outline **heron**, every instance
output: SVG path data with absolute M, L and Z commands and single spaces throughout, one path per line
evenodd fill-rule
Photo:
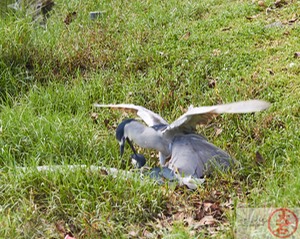
M 133 112 L 143 120 L 145 124 L 135 119 L 126 119 L 119 124 L 116 130 L 116 137 L 119 143 L 121 156 L 123 155 L 126 142 L 128 143 L 134 154 L 132 156 L 137 162 L 140 168 L 146 163 L 143 155 L 137 153 L 132 142 L 143 148 L 149 149 L 153 149 L 159 152 L 159 160 L 161 167 L 166 168 L 168 173 L 174 174 L 186 177 L 201 178 L 209 174 L 216 168 L 223 170 L 228 169 L 237 163 L 228 153 L 211 143 L 203 136 L 196 132 L 196 126 L 200 124 L 206 124 L 213 118 L 218 115 L 228 113 L 247 113 L 258 112 L 269 108 L 270 103 L 262 100 L 249 100 L 211 106 L 194 107 L 190 106 L 186 112 L 170 124 L 158 114 L 141 106 L 130 104 L 94 104 L 95 107 L 105 108 L 105 107 L 118 109 Z

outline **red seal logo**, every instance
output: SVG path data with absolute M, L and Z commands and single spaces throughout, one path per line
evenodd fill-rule
M 268 219 L 268 228 L 271 233 L 276 237 L 281 238 L 287 238 L 293 235 L 296 231 L 298 227 L 298 219 L 295 213 L 292 211 L 283 207 L 272 212 Z

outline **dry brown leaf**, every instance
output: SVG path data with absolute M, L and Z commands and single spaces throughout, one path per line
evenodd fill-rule
M 217 128 L 216 126 L 215 131 L 215 136 L 217 137 L 222 133 L 223 129 L 221 128 Z
M 210 208 L 214 211 L 219 210 L 217 211 L 221 211 L 219 204 L 220 203 L 215 203 L 211 205 Z
M 185 33 L 180 39 L 181 40 L 188 40 L 190 37 L 191 33 L 189 32 Z
M 251 20 L 255 19 L 260 15 L 255 15 L 251 16 L 246 16 L 246 19 Z
M 264 164 L 265 162 L 265 160 L 259 152 L 258 150 L 256 153 L 255 160 L 255 162 L 260 165 L 260 164 Z
M 109 175 L 109 174 L 106 170 L 102 169 L 101 168 L 99 172 L 101 176 L 102 175 Z
M 95 124 L 96 122 L 97 124 L 97 120 L 99 116 L 97 113 L 93 112 L 92 114 L 91 112 L 91 118 Z
M 68 13 L 64 21 L 65 24 L 68 25 L 77 17 L 77 12 L 71 12 L 73 13 Z
M 287 36 L 290 35 L 290 32 L 288 31 L 286 31 L 282 34 Z
M 294 54 L 294 58 L 300 58 L 300 52 L 295 52 Z
M 261 7 L 266 7 L 266 5 L 264 1 L 258 1 L 258 5 Z
M 273 9 L 269 7 L 267 7 L 265 11 L 266 11 L 266 15 L 267 15 L 273 11 Z
M 217 234 L 220 229 L 219 227 L 209 227 L 207 230 L 209 231 L 210 237 L 214 237 L 218 235 Z
M 110 123 L 109 119 L 104 119 L 104 124 L 106 128 L 109 128 L 109 123 Z
M 203 205 L 204 212 L 205 210 L 207 213 L 208 209 L 215 203 L 209 202 L 204 202 Z
M 63 224 L 65 223 L 61 221 L 60 221 L 55 223 L 56 229 L 57 229 L 59 233 L 64 234 L 66 233 L 66 231 Z
M 71 233 L 67 233 L 64 238 L 65 239 L 76 239 Z
M 211 88 L 215 88 L 216 84 L 216 80 L 214 79 L 210 79 L 208 83 L 208 87 Z
M 185 213 L 184 212 L 180 212 L 178 213 L 177 213 L 173 215 L 173 219 L 176 221 L 183 221 L 185 217 Z
M 200 220 L 205 216 L 205 210 L 203 209 L 198 210 L 195 214 L 195 220 L 201 221 Z
M 201 219 L 198 224 L 198 226 L 208 225 L 212 225 L 216 223 L 217 221 L 212 217 L 214 216 L 208 215 L 210 216 L 206 216 Z
M 228 31 L 232 29 L 232 27 L 225 27 L 220 30 L 222 31 Z
M 273 70 L 271 69 L 267 69 L 267 71 L 268 71 L 270 75 L 274 75 L 275 74 Z
M 276 0 L 274 3 L 275 7 L 277 8 L 284 7 L 282 6 L 289 4 L 284 0 Z
M 291 23 L 295 23 L 298 19 L 299 18 L 295 17 L 293 18 L 289 20 L 288 19 L 288 23 L 293 24 Z
M 148 230 L 144 230 L 143 235 L 144 236 L 147 238 L 155 238 L 153 234 L 154 233 L 149 232 Z
M 184 219 L 184 222 L 189 226 L 190 226 L 196 221 L 191 217 L 186 217 L 188 218 Z
M 131 237 L 137 237 L 138 236 L 138 232 L 134 231 L 131 231 L 127 234 Z
M 221 54 L 221 50 L 219 49 L 214 49 L 213 52 L 213 56 L 219 56 Z
M 221 194 L 222 196 L 222 192 L 215 190 L 212 192 L 212 196 L 213 194 L 217 199 Z
M 182 113 L 185 113 L 189 110 L 181 106 L 179 106 Z

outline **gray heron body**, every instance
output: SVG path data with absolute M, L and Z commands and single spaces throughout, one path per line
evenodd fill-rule
M 162 167 L 166 167 L 173 172 L 182 176 L 189 176 L 199 178 L 210 173 L 214 167 L 221 169 L 227 169 L 236 162 L 226 152 L 209 142 L 202 136 L 196 133 L 196 124 L 206 124 L 212 118 L 217 115 L 225 113 L 248 113 L 261 111 L 267 109 L 271 104 L 260 100 L 250 100 L 221 105 L 198 107 L 190 107 L 186 113 L 170 124 L 157 114 L 143 107 L 130 104 L 110 104 L 106 105 L 100 104 L 94 104 L 95 107 L 103 107 L 116 108 L 135 112 L 147 125 L 147 126 L 134 119 L 124 120 L 118 127 L 116 131 L 116 137 L 120 144 L 121 156 L 124 151 L 124 146 L 127 140 L 138 160 L 140 159 L 132 145 L 131 141 L 143 148 L 153 149 L 159 152 L 160 163 Z

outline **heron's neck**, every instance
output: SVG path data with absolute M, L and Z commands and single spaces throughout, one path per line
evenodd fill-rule
M 144 148 L 154 149 L 164 154 L 165 155 L 170 155 L 169 142 L 163 138 L 161 132 L 157 131 L 152 128 L 146 126 L 136 121 L 134 121 L 129 124 L 125 126 L 125 133 L 128 138 L 141 147 Z

